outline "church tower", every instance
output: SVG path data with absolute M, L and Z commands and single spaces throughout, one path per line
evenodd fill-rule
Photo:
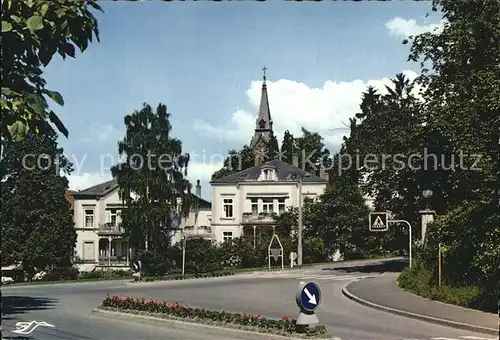
M 254 135 L 250 144 L 254 157 L 255 165 L 260 165 L 273 158 L 274 148 L 273 143 L 277 143 L 273 132 L 273 123 L 270 112 L 266 81 L 266 66 L 263 69 L 263 80 L 261 94 L 261 98 L 258 115 L 256 121 L 256 126 L 254 131 Z

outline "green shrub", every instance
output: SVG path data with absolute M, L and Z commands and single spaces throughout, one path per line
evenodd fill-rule
M 405 268 L 398 278 L 398 282 L 400 287 L 420 296 L 443 302 L 470 308 L 475 307 L 476 303 L 483 292 L 479 287 L 473 286 L 454 286 L 442 284 L 441 286 L 437 285 L 433 272 L 420 263 L 416 263 L 410 270 L 409 267 Z

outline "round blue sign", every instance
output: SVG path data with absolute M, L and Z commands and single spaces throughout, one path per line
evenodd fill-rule
M 309 282 L 302 286 L 300 290 L 297 293 L 296 297 L 296 301 L 300 309 L 304 311 L 312 312 L 318 308 L 320 304 L 321 300 L 321 292 L 319 286 L 313 282 Z

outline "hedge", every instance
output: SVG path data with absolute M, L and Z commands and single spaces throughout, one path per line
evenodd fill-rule
M 267 319 L 260 315 L 232 313 L 223 311 L 218 311 L 208 310 L 204 308 L 193 308 L 176 303 L 164 301 L 148 300 L 144 298 L 124 297 L 124 298 L 116 296 L 110 297 L 108 294 L 102 303 L 101 308 L 108 310 L 116 310 L 121 312 L 138 313 L 144 313 L 165 318 L 178 318 L 193 322 L 204 323 L 215 323 L 222 326 L 233 328 L 238 326 L 238 328 L 255 329 L 263 333 L 270 333 L 286 335 L 297 335 L 311 338 L 326 337 L 327 331 L 325 327 L 321 325 L 311 327 L 299 328 L 294 318 L 284 316 L 281 320 Z
M 189 274 L 185 274 L 184 276 L 181 274 L 173 274 L 161 276 L 153 277 L 144 277 L 140 279 L 136 277 L 133 282 L 145 282 L 162 281 L 181 280 L 201 278 L 222 277 L 236 274 L 232 271 L 220 271 L 218 272 L 207 273 Z

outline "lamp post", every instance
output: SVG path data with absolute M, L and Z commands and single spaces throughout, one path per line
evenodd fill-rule
M 299 267 L 302 266 L 303 253 L 302 238 L 303 234 L 302 215 L 302 175 L 298 174 L 299 179 L 298 190 L 299 201 L 298 204 L 298 228 L 297 259 L 297 264 Z
M 185 274 L 185 264 L 186 246 L 186 236 L 183 231 L 181 236 L 182 244 L 182 250 L 183 248 L 182 257 L 182 275 L 184 278 Z
M 425 189 L 427 190 L 423 190 L 422 193 L 423 198 L 426 200 L 426 209 L 429 209 L 429 200 L 432 196 L 433 195 L 433 191 L 429 189 Z
M 428 224 L 433 222 L 434 218 L 434 211 L 430 210 L 429 208 L 430 206 L 429 201 L 433 194 L 433 191 L 429 189 L 426 189 L 422 191 L 422 195 L 426 202 L 425 207 L 425 209 L 420 211 L 421 217 L 421 244 L 424 245 L 425 241 L 426 232 L 427 226 Z

